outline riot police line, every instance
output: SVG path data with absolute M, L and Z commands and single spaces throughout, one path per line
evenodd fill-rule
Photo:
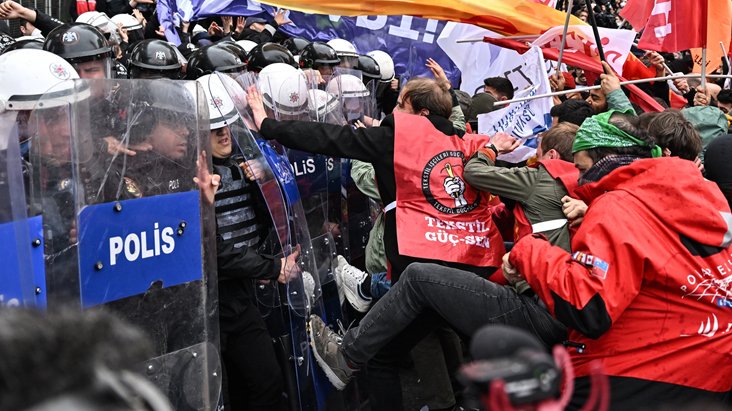
M 220 306 L 222 291 L 242 287 L 228 299 L 250 299 L 269 331 L 283 382 L 280 395 L 285 408 L 294 409 L 350 408 L 359 403 L 357 387 L 343 393 L 333 390 L 313 362 L 304 325 L 311 314 L 318 314 L 331 324 L 346 322 L 336 282 L 338 255 L 363 268 L 375 204 L 357 190 L 350 176 L 350 160 L 300 152 L 260 138 L 246 103 L 246 88 L 254 86 L 263 94 L 268 115 L 279 120 L 306 120 L 335 124 L 372 124 L 379 117 L 375 94 L 393 79 L 393 63 L 386 61 L 383 71 L 374 58 L 339 52 L 324 43 L 252 44 L 221 42 L 196 50 L 184 64 L 176 48 L 161 40 L 141 40 L 128 52 L 128 79 L 112 78 L 123 70 L 115 65 L 107 38 L 89 24 L 73 23 L 54 28 L 39 51 L 35 39 L 0 55 L 0 240 L 3 246 L 2 304 L 55 310 L 71 305 L 86 310 L 107 309 L 144 330 L 153 343 L 154 353 L 137 371 L 162 392 L 175 410 L 215 410 L 227 401 L 222 335 L 235 335 L 241 324 L 224 322 L 245 312 L 239 305 Z M 236 274 L 240 250 L 252 250 L 284 276 L 249 276 Z M 222 191 L 208 195 L 204 187 L 215 171 Z M 229 259 L 222 276 L 222 248 Z M 16 70 L 22 62 L 32 62 L 25 71 Z M 300 51 L 299 63 L 289 50 Z

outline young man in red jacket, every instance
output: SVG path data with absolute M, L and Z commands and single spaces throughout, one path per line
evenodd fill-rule
M 402 278 L 371 310 L 358 326 L 351 329 L 342 337 L 327 329 L 319 319 L 311 318 L 311 336 L 316 358 L 336 386 L 342 386 L 381 345 L 428 317 L 448 323 L 465 336 L 473 334 L 482 324 L 501 323 L 520 327 L 536 333 L 545 343 L 551 343 L 551 321 L 558 319 L 570 329 L 570 339 L 585 344 L 585 352 L 572 354 L 576 373 L 575 396 L 569 409 L 579 409 L 589 395 L 589 361 L 599 360 L 610 377 L 612 410 L 630 410 L 661 403 L 681 404 L 699 400 L 727 401 L 732 382 L 729 376 L 732 369 L 732 291 L 729 284 L 732 279 L 732 215 L 725 199 L 713 183 L 706 181 L 692 162 L 674 158 L 660 158 L 660 150 L 636 124 L 637 118 L 613 111 L 592 117 L 584 122 L 574 142 L 575 163 L 583 174 L 577 192 L 591 206 L 572 243 L 572 254 L 535 235 L 523 237 L 505 259 L 504 271 L 510 282 L 526 280 L 537 297 L 535 301 L 508 288 L 454 270 L 426 264 L 413 264 L 403 273 Z

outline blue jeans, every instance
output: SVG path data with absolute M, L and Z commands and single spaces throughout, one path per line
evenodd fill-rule
M 499 285 L 468 272 L 433 264 L 413 263 L 405 270 L 397 283 L 393 285 L 390 291 L 373 306 L 357 327 L 350 329 L 343 338 L 343 355 L 355 365 L 362 366 L 368 363 L 368 381 L 371 391 L 384 389 L 394 395 L 384 396 L 383 402 L 371 404 L 372 409 L 387 410 L 401 410 L 401 393 L 396 363 L 406 356 L 413 346 L 437 327 L 450 326 L 463 337 L 469 337 L 481 327 L 487 324 L 503 324 L 518 327 L 528 331 L 550 346 L 560 343 L 566 339 L 566 327 L 552 317 L 537 297 L 517 294 L 513 288 Z
M 380 272 L 372 275 L 371 280 L 371 295 L 374 301 L 375 301 L 381 298 L 388 292 L 391 287 L 391 282 L 386 276 L 387 272 Z

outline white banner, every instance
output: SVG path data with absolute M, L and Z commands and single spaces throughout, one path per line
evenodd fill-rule
M 635 31 L 629 30 L 610 29 L 600 27 L 599 32 L 605 56 L 608 62 L 611 66 L 618 74 L 622 75 L 622 69 L 634 40 L 636 35 Z M 595 38 L 591 26 L 579 26 L 571 25 L 568 28 L 565 50 L 574 50 L 599 59 Z M 557 26 L 549 29 L 532 43 L 533 46 L 548 47 L 559 49 L 561 46 L 563 26 Z
M 551 124 L 551 117 L 549 113 L 553 105 L 552 98 L 548 97 L 513 103 L 502 109 L 484 114 L 478 115 L 478 130 L 480 134 L 493 135 L 499 132 L 504 132 L 521 139 L 524 143 L 512 153 L 500 156 L 500 159 L 511 162 L 519 162 L 527 159 L 535 154 L 537 145 L 537 134 L 547 130 Z M 513 98 L 518 98 L 551 92 L 546 73 L 546 67 L 541 50 L 537 47 L 533 47 L 521 56 L 523 61 L 521 65 L 521 72 L 525 74 L 528 86 L 515 94 Z

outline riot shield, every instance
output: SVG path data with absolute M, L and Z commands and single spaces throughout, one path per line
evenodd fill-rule
M 370 231 L 373 225 L 370 209 L 370 200 L 357 188 L 350 175 L 351 163 L 350 159 L 341 159 L 341 178 L 342 188 L 346 198 L 347 221 L 347 230 L 348 252 L 346 256 L 351 264 L 365 270 L 365 251 Z M 376 83 L 370 82 L 371 91 L 362 81 L 361 71 L 337 68 L 327 88 L 332 92 L 339 96 L 346 121 L 350 124 L 368 127 L 373 125 L 376 108 L 374 88 Z
M 43 238 L 41 230 L 41 216 L 28 218 L 29 202 L 26 196 L 24 173 L 27 177 L 27 162 L 21 156 L 19 141 L 18 125 L 26 119 L 25 113 L 19 117 L 17 111 L 6 111 L 0 114 L 0 259 L 4 267 L 0 271 L 0 307 L 36 306 L 45 307 L 45 280 L 43 268 Z
M 291 409 L 311 409 L 317 406 L 311 376 L 313 370 L 305 326 L 310 311 L 319 311 L 321 290 L 315 254 L 311 242 L 296 180 L 284 148 L 279 144 L 261 139 L 246 102 L 245 89 L 251 86 L 259 87 L 260 83 L 273 86 L 267 90 L 271 103 L 280 87 L 267 79 L 263 82 L 252 74 L 238 77 L 233 85 L 224 79 L 225 74 L 219 74 L 222 81 L 235 105 L 244 127 L 235 137 L 240 149 L 248 164 L 256 164 L 259 168 L 256 178 L 262 192 L 271 191 L 269 195 L 264 194 L 274 223 L 280 233 L 281 256 L 286 257 L 299 250 L 298 264 L 300 268 L 300 275 L 293 277 L 284 287 L 285 298 L 279 310 L 267 310 L 267 325 L 278 346 L 277 350 L 289 366 L 285 370 L 286 386 Z M 293 104 L 290 110 L 271 111 L 271 116 L 294 116 L 296 111 L 305 112 L 307 105 L 307 98 L 302 99 L 296 94 L 289 102 Z M 266 292 L 272 285 L 260 285 L 258 292 L 261 307 L 263 297 L 267 299 L 266 305 L 273 301 Z
M 31 152 L 34 176 L 43 210 L 49 309 L 75 303 L 86 309 L 107 309 L 141 328 L 153 341 L 154 357 L 141 366 L 141 371 L 169 398 L 175 410 L 211 410 L 217 408 L 220 396 L 221 374 L 218 348 L 217 285 L 212 204 L 200 192 L 192 177 L 210 174 L 210 157 L 202 156 L 202 150 L 209 152 L 207 110 L 202 91 L 194 82 L 158 80 L 76 80 L 68 104 L 60 104 L 56 93 L 50 92 L 41 98 L 31 116 L 31 122 L 38 130 Z M 116 124 L 117 134 L 105 136 L 109 124 Z M 115 95 L 99 94 L 93 90 L 108 90 Z M 114 103 L 105 106 L 101 100 Z

